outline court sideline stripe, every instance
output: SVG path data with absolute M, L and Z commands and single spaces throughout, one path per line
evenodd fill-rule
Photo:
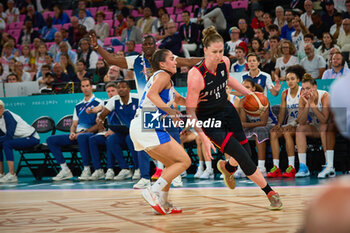
M 167 231 L 162 229 L 162 228 L 155 227 L 138 221 L 133 220 L 120 216 L 103 211 L 99 210 L 96 211 L 102 214 L 106 214 L 105 215 L 120 219 L 126 221 L 136 224 L 153 229 L 155 229 L 155 230 L 167 233 L 171 233 L 171 231 Z
M 53 201 L 47 201 L 50 203 L 64 208 L 69 209 L 75 212 L 81 213 L 85 213 L 84 211 L 70 207 L 71 206 L 67 206 L 63 204 Z

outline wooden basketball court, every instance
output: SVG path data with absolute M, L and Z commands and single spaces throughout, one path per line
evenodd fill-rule
M 304 211 L 309 201 L 323 186 L 303 186 L 299 187 L 277 187 L 276 190 L 280 193 L 284 206 L 283 211 L 272 211 L 268 209 L 269 203 L 263 192 L 259 189 L 254 187 L 245 187 L 232 190 L 225 188 L 189 188 L 171 189 L 170 198 L 176 206 L 182 207 L 183 214 L 160 216 L 155 214 L 142 198 L 140 190 L 124 189 L 83 189 L 69 190 L 65 189 L 45 190 L 4 190 L 0 192 L 0 232 L 136 232 L 140 233 L 153 232 L 275 232 L 295 232 L 301 228 Z

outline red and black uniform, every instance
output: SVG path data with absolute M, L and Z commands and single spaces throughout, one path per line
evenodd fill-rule
M 203 60 L 195 66 L 202 75 L 205 86 L 199 95 L 206 95 L 203 99 L 207 100 L 199 103 L 196 110 L 197 119 L 203 122 L 208 120 L 215 121 L 221 121 L 221 128 L 216 128 L 214 123 L 208 127 L 202 126 L 202 130 L 219 149 L 221 152 L 226 153 L 235 158 L 242 168 L 246 175 L 250 175 L 254 173 L 256 169 L 256 166 L 250 158 L 250 148 L 244 132 L 241 121 L 237 112 L 231 102 L 227 100 L 226 86 L 228 78 L 228 74 L 225 62 L 223 60 L 219 63 L 215 74 L 211 73 L 205 66 L 205 60 Z

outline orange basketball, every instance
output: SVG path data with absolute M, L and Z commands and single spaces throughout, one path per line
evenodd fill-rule
M 259 92 L 254 92 L 254 94 L 247 95 L 243 100 L 243 107 L 246 113 L 252 116 L 260 116 L 261 113 L 265 111 L 268 106 L 269 102 L 267 98 L 263 93 Z

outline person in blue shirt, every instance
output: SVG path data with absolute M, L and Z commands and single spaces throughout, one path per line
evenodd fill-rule
M 58 30 L 56 28 L 52 27 L 52 22 L 53 22 L 51 17 L 49 15 L 46 20 L 46 26 L 43 27 L 40 32 L 41 32 L 41 36 L 43 40 L 43 41 L 47 42 L 51 42 L 53 41 L 55 37 L 54 36 L 55 34 Z
M 96 107 L 100 105 L 102 101 L 94 96 L 92 90 L 92 83 L 90 79 L 83 79 L 81 82 L 81 89 L 84 95 L 84 100 L 75 105 L 73 116 L 73 122 L 70 129 L 70 134 L 56 135 L 49 136 L 47 139 L 47 143 L 49 148 L 51 152 L 54 156 L 56 160 L 60 165 L 62 169 L 53 179 L 55 181 L 65 180 L 73 177 L 71 172 L 66 163 L 61 150 L 60 147 L 74 144 L 78 144 L 81 156 L 83 161 L 84 169 L 81 174 L 79 178 L 81 180 L 89 180 L 91 175 L 90 166 L 90 154 L 88 140 L 92 135 L 97 132 L 98 127 L 96 123 L 96 118 L 97 114 L 88 114 L 85 110 L 89 107 Z
M 123 180 L 132 177 L 132 174 L 127 163 L 124 158 L 122 148 L 126 144 L 130 152 L 131 152 L 134 163 L 135 172 L 134 173 L 133 179 L 136 180 L 140 179 L 140 171 L 138 161 L 138 155 L 134 148 L 133 144 L 130 138 L 129 132 L 130 122 L 134 117 L 138 105 L 138 101 L 137 94 L 130 94 L 130 87 L 126 81 L 119 81 L 117 87 L 118 95 L 111 98 L 105 106 L 104 111 L 98 116 L 97 122 L 102 123 L 107 115 L 112 114 L 116 119 L 108 124 L 111 126 L 114 126 L 113 131 L 114 133 L 110 135 L 106 142 L 108 147 L 113 148 L 108 156 L 107 161 L 107 166 L 108 170 L 106 175 L 109 180 L 114 176 L 113 168 L 116 159 L 121 170 L 119 174 L 113 178 L 116 180 Z
M 54 13 L 53 22 L 54 25 L 60 24 L 62 25 L 68 23 L 70 23 L 70 19 L 68 15 L 64 12 L 63 12 L 62 8 L 58 5 L 55 5 L 53 8 Z
M 0 183 L 9 183 L 18 181 L 14 168 L 14 160 L 13 149 L 22 149 L 31 147 L 36 145 L 40 143 L 40 139 L 34 127 L 27 124 L 21 117 L 14 113 L 8 110 L 6 110 L 3 101 L 0 100 Z M 8 164 L 9 172 L 4 176 L 3 163 L 3 153 L 4 153 Z
M 41 13 L 37 11 L 35 11 L 35 9 L 34 5 L 31 4 L 27 6 L 27 14 L 25 20 L 25 21 L 30 20 L 33 22 L 33 28 L 38 28 L 40 29 L 45 26 L 45 21 Z
M 281 37 L 282 39 L 286 39 L 290 41 L 292 41 L 292 37 L 291 35 L 295 30 L 293 26 L 292 25 L 292 21 L 294 18 L 294 16 L 292 10 L 286 10 L 285 13 L 285 18 L 287 22 L 287 24 L 282 27 L 281 30 Z
M 164 48 L 169 50 L 173 52 L 172 53 L 178 56 L 182 55 L 181 54 L 180 49 L 181 51 L 182 44 L 182 40 L 180 35 L 177 31 L 177 28 L 176 23 L 172 22 L 169 22 L 165 27 L 166 33 L 168 36 L 163 39 L 161 45 L 160 43 L 159 48 Z

